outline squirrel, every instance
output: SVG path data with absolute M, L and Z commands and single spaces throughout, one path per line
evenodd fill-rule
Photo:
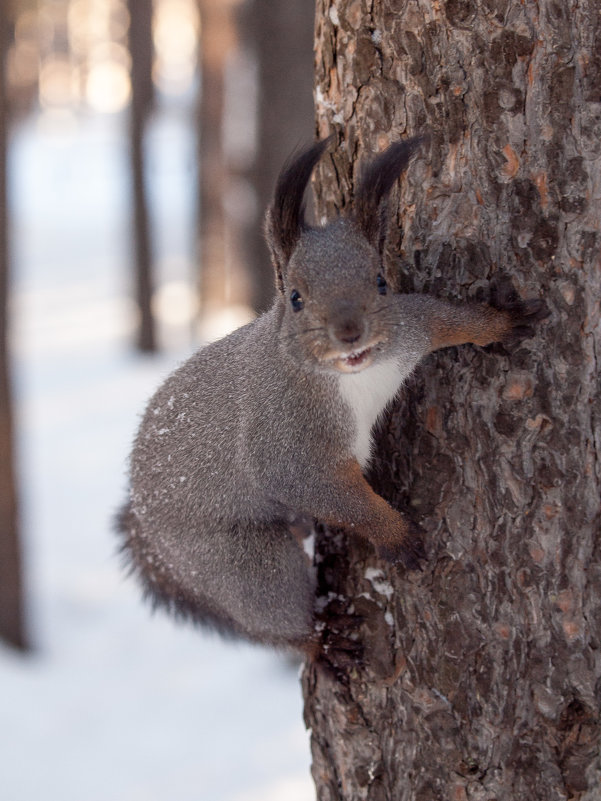
M 154 603 L 179 616 L 250 641 L 298 649 L 317 659 L 328 650 L 328 626 L 317 611 L 315 577 L 298 532 L 311 521 L 340 528 L 371 541 L 381 559 L 415 570 L 426 557 L 421 529 L 372 490 L 364 475 L 371 458 L 373 426 L 421 359 L 436 349 L 467 343 L 483 346 L 534 335 L 533 324 L 547 314 L 542 300 L 520 300 L 515 293 L 495 305 L 451 303 L 425 294 L 398 294 L 391 290 L 384 258 L 387 196 L 425 137 L 415 137 L 392 144 L 363 169 L 349 213 L 318 227 L 306 223 L 303 196 L 313 170 L 331 140 L 318 141 L 291 159 L 281 171 L 265 221 L 265 233 L 275 271 L 277 295 L 271 308 L 252 322 L 196 352 L 163 383 L 147 405 L 130 457 L 130 498 L 117 519 L 129 565 Z

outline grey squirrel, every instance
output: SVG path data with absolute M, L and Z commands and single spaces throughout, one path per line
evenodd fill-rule
M 225 633 L 272 645 L 296 647 L 317 658 L 327 646 L 327 623 L 317 626 L 313 572 L 298 536 L 299 527 L 313 519 L 369 539 L 381 558 L 413 570 L 426 557 L 420 529 L 373 491 L 363 474 L 370 461 L 372 426 L 422 357 L 439 348 L 466 343 L 482 345 L 533 335 L 532 323 L 546 315 L 543 302 L 507 297 L 496 305 L 455 304 L 426 295 L 392 293 L 383 259 L 386 197 L 423 139 L 417 137 L 393 144 L 366 166 L 357 185 L 350 214 L 316 228 L 306 224 L 303 199 L 310 176 L 330 141 L 319 141 L 289 161 L 279 176 L 264 227 L 276 274 L 277 298 L 268 312 L 221 340 L 202 348 L 168 378 L 149 402 L 134 444 L 130 466 L 130 497 L 118 520 L 127 558 L 153 602 L 174 613 Z

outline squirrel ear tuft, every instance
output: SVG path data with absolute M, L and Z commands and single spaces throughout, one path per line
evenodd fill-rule
M 273 201 L 266 214 L 264 231 L 276 272 L 276 283 L 279 291 L 283 291 L 283 271 L 295 247 L 306 224 L 304 216 L 304 193 L 312 172 L 315 166 L 332 140 L 332 136 L 314 144 L 298 154 L 294 154 L 284 166 L 277 179 Z
M 385 201 L 394 183 L 405 169 L 413 155 L 422 143 L 428 140 L 428 135 L 410 138 L 393 144 L 364 167 L 353 201 L 353 215 L 357 225 L 369 242 L 381 252 L 384 243 L 386 207 Z

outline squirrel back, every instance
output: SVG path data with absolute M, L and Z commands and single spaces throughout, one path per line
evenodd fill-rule
M 362 474 L 370 460 L 372 426 L 420 359 L 435 348 L 465 342 L 484 344 L 509 336 L 541 310 L 513 300 L 504 311 L 487 306 L 455 306 L 424 295 L 399 295 L 389 289 L 383 257 L 385 221 L 383 210 L 388 192 L 422 141 L 419 137 L 394 144 L 374 160 L 364 172 L 356 192 L 351 215 L 315 229 L 306 225 L 302 197 L 313 168 L 329 142 L 319 142 L 292 160 L 281 173 L 266 220 L 266 233 L 275 269 L 278 294 L 271 309 L 251 323 L 197 352 L 160 386 L 146 409 L 131 455 L 130 498 L 119 519 L 125 553 L 153 603 L 224 633 L 273 644 L 298 646 L 314 654 L 324 649 L 324 626 L 316 627 L 315 578 L 297 532 L 314 520 L 344 528 L 372 541 L 381 557 L 413 568 L 425 557 L 420 529 L 374 493 Z

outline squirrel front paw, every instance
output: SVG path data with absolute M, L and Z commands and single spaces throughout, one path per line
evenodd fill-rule
M 427 556 L 424 543 L 424 532 L 422 528 L 412 521 L 407 521 L 407 531 L 400 540 L 379 544 L 377 547 L 378 556 L 385 561 L 395 564 L 401 564 L 406 570 L 422 570 L 421 563 L 427 559 Z
M 491 287 L 490 305 L 497 310 L 505 313 L 509 319 L 508 329 L 500 340 L 504 346 L 511 347 L 524 339 L 535 335 L 535 324 L 549 316 L 550 312 L 545 302 L 540 299 L 521 299 L 509 280 L 498 282 Z

